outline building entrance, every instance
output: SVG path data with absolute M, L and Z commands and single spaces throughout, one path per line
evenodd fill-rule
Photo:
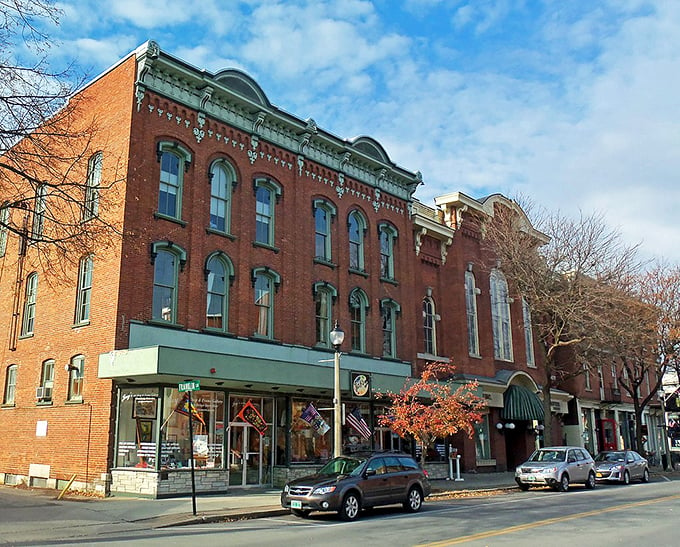
M 273 406 L 273 399 L 233 396 L 230 399 L 230 420 L 228 442 L 229 486 L 258 486 L 271 484 L 272 458 L 272 443 L 271 410 Z M 249 401 L 255 405 L 263 416 L 269 425 L 262 435 L 251 425 L 242 421 L 237 415 L 244 404 Z

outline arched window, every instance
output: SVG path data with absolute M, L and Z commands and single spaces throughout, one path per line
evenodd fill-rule
M 368 305 L 368 298 L 363 290 L 356 288 L 350 293 L 349 300 L 350 324 L 352 351 L 366 353 L 366 324 Z
M 527 300 L 523 296 L 522 301 L 523 318 L 527 365 L 531 367 L 536 367 L 535 360 L 533 342 L 533 334 L 531 314 L 531 309 Z
M 266 267 L 253 269 L 252 280 L 255 293 L 255 304 L 257 312 L 257 323 L 255 335 L 270 339 L 274 339 L 274 297 L 275 291 L 280 284 L 280 275 Z
M 68 367 L 68 392 L 67 397 L 68 401 L 82 401 L 83 395 L 84 358 L 84 355 L 77 355 L 72 357 Z
M 426 296 L 423 300 L 423 318 L 424 340 L 424 353 L 432 355 L 436 355 L 437 350 L 436 345 L 436 323 L 435 306 L 434 301 L 431 296 Z
M 275 240 L 275 205 L 278 198 L 281 194 L 281 188 L 277 183 L 270 179 L 256 179 L 254 183 L 255 188 L 256 206 L 256 225 L 255 242 L 267 246 L 273 247 Z
M 54 378 L 55 361 L 52 359 L 47 359 L 42 364 L 40 384 L 36 392 L 36 398 L 39 402 L 48 403 L 52 402 Z
M 37 273 L 32 273 L 27 277 L 25 290 L 22 323 L 21 336 L 29 336 L 33 334 L 34 330 L 35 317 L 36 313 L 37 285 L 38 278 Z
M 507 282 L 502 272 L 497 269 L 493 269 L 490 276 L 490 293 L 491 303 L 492 325 L 494 344 L 494 357 L 500 360 L 513 361 L 512 348 L 512 337 L 510 317 L 510 300 Z
M 155 242 L 152 247 L 152 260 L 154 267 L 153 297 L 152 308 L 152 320 L 173 323 L 177 323 L 177 298 L 179 270 L 183 268 L 186 258 L 186 252 L 180 247 L 169 242 Z
M 392 281 L 395 279 L 394 250 L 394 244 L 397 237 L 397 232 L 395 228 L 387 223 L 384 223 L 379 225 L 380 263 L 380 279 Z
M 34 202 L 34 207 L 32 229 L 32 240 L 39 240 L 43 234 L 46 208 L 47 204 L 47 184 L 41 184 L 37 187 Z
M 380 304 L 382 328 L 382 356 L 387 357 L 395 358 L 397 355 L 396 343 L 397 339 L 396 322 L 397 315 L 400 311 L 400 307 L 393 299 L 383 299 Z
M 336 215 L 336 208 L 330 203 L 324 200 L 318 199 L 313 201 L 313 208 L 315 224 L 315 259 L 330 263 L 332 259 L 331 232 L 331 225 L 333 217 Z
M 207 284 L 206 309 L 206 328 L 219 330 L 223 332 L 227 332 L 228 326 L 229 288 L 234 275 L 234 268 L 230 259 L 222 253 L 215 253 L 210 256 L 206 262 L 205 272 Z
M 212 164 L 210 171 L 211 189 L 210 216 L 210 229 L 224 233 L 230 233 L 231 211 L 231 202 L 232 190 L 236 182 L 236 177 L 234 169 L 230 164 L 223 160 L 218 160 Z
M 76 299 L 76 307 L 74 321 L 75 325 L 79 324 L 88 323 L 90 319 L 90 312 L 92 284 L 93 262 L 92 256 L 89 255 L 81 259 L 79 267 L 78 283 Z
M 318 282 L 313 284 L 313 289 L 315 304 L 315 319 L 316 343 L 321 346 L 330 347 L 329 334 L 332 328 L 333 305 L 337 297 L 337 288 L 326 282 Z
M 364 251 L 365 246 L 364 244 L 367 225 L 365 218 L 359 211 L 355 210 L 350 213 L 348 217 L 349 260 L 349 268 L 356 271 L 365 272 Z
M 171 142 L 161 142 L 158 146 L 157 154 L 160 165 L 160 173 L 158 207 L 158 214 L 173 219 L 181 220 L 184 174 L 191 162 L 191 154 L 179 144 Z
M 17 374 L 18 366 L 14 364 L 7 367 L 5 377 L 5 382 L 3 400 L 3 405 L 15 405 Z
M 102 174 L 103 156 L 103 152 L 97 152 L 89 159 L 82 215 L 82 219 L 85 221 L 97 216 L 98 212 L 99 196 Z
M 476 286 L 475 277 L 470 265 L 465 273 L 465 286 L 466 308 L 467 323 L 468 341 L 469 355 L 474 356 L 480 356 L 479 346 L 478 329 L 477 298 L 480 291 Z

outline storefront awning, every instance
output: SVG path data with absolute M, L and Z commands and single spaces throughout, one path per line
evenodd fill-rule
M 501 412 L 501 417 L 506 420 L 526 421 L 531 420 L 544 420 L 544 414 L 543 404 L 537 395 L 527 388 L 522 386 L 513 384 L 508 387 L 504 394 L 504 406 Z

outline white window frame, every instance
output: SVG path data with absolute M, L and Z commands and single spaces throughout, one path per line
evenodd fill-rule
M 83 355 L 76 355 L 71 358 L 68 368 L 68 381 L 67 400 L 71 402 L 83 400 L 83 389 L 84 367 L 84 363 L 85 359 Z
M 33 221 L 32 223 L 31 238 L 35 241 L 39 240 L 42 236 L 44 231 L 45 215 L 47 204 L 47 184 L 43 183 L 36 188 L 34 203 Z
M 493 269 L 490 276 L 490 291 L 492 323 L 492 329 L 494 341 L 494 358 L 498 360 L 513 362 L 512 333 L 510 302 L 507 282 L 502 272 L 497 269 Z
M 22 320 L 21 337 L 33 336 L 35 325 L 37 298 L 37 288 L 38 276 L 35 272 L 27 275 L 24 297 L 24 302 Z
M 90 319 L 93 266 L 93 259 L 91 254 L 82 258 L 79 265 L 78 284 L 76 298 L 76 307 L 74 320 L 74 324 L 78 325 L 89 323 Z
M 18 369 L 18 365 L 12 364 L 7 367 L 5 377 L 5 384 L 3 396 L 3 405 L 11 406 L 15 405 L 16 397 L 16 388 Z
M 533 326 L 532 327 L 531 308 L 526 298 L 522 297 L 522 306 L 526 352 L 527 367 L 536 368 L 534 349 Z
M 466 313 L 467 319 L 468 341 L 469 356 L 480 357 L 478 326 L 477 297 L 479 293 L 476 284 L 474 273 L 469 269 L 465 274 Z
M 55 364 L 55 359 L 48 359 L 42 362 L 40 381 L 40 387 L 43 391 L 43 394 L 39 402 L 47 403 L 51 403 L 53 399 L 54 378 Z
M 422 302 L 423 306 L 423 323 L 424 345 L 424 353 L 430 355 L 437 355 L 437 342 L 436 321 L 435 304 L 434 299 L 430 296 L 424 297 Z
M 92 155 L 88 162 L 88 167 L 82 215 L 83 222 L 98 216 L 99 199 L 103 164 L 103 153 L 100 151 Z

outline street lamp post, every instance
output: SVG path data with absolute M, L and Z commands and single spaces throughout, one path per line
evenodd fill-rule
M 334 397 L 333 401 L 334 415 L 334 457 L 338 457 L 342 455 L 342 424 L 341 401 L 340 378 L 340 353 L 339 349 L 344 340 L 345 333 L 339 326 L 337 319 L 333 329 L 330 333 L 330 340 L 335 350 L 334 361 Z

